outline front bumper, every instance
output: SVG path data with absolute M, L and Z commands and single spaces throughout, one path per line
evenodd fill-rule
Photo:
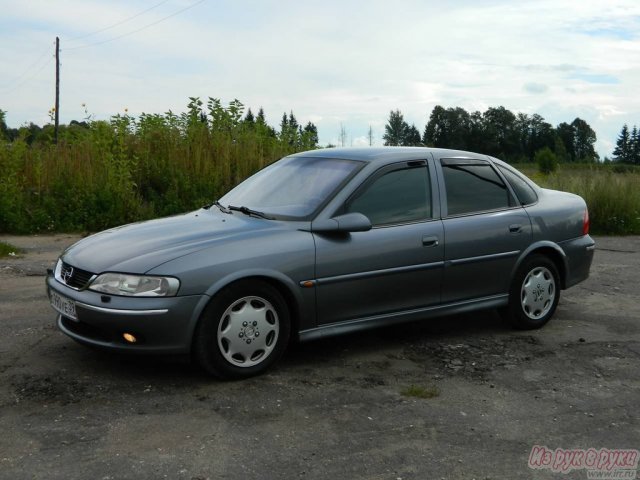
M 48 275 L 46 281 L 49 298 L 52 290 L 74 302 L 77 321 L 58 313 L 57 324 L 62 332 L 82 343 L 97 347 L 124 352 L 181 354 L 190 352 L 192 334 L 201 311 L 209 298 L 202 295 L 154 298 L 130 297 L 107 295 L 87 290 L 79 291 L 68 287 L 55 280 L 52 275 Z M 124 332 L 132 334 L 138 339 L 135 343 L 128 343 L 123 337 Z

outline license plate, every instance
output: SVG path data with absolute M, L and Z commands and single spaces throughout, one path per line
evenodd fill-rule
M 59 294 L 51 289 L 50 294 L 50 301 L 53 308 L 64 316 L 73 320 L 77 320 L 76 310 L 74 301 Z

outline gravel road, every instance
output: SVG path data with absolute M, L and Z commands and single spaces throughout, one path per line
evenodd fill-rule
M 62 249 L 79 238 L 71 235 L 17 237 L 4 235 L 0 238 L 24 249 L 24 254 L 0 259 L 0 476 L 4 479 L 330 479 L 587 479 L 587 472 L 581 469 L 566 475 L 528 468 L 527 460 L 534 444 L 555 448 L 640 448 L 640 294 L 640 237 L 599 237 L 590 280 L 564 292 L 554 319 L 540 331 L 516 332 L 503 325 L 494 311 L 438 319 L 297 345 L 267 375 L 239 382 L 219 382 L 206 376 L 183 357 L 130 357 L 98 352 L 77 344 L 56 329 L 44 288 L 44 275 Z

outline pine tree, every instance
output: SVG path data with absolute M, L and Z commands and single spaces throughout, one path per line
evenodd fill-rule
M 298 124 L 297 120 L 292 111 L 290 111 L 289 120 L 289 125 L 292 131 L 294 131 L 298 129 Z
M 260 107 L 257 117 L 256 122 L 262 124 L 262 125 L 266 125 L 266 119 L 263 107 Z
M 318 133 L 317 128 L 312 122 L 308 122 L 302 131 L 301 128 L 300 135 L 301 133 L 303 147 L 306 149 L 313 149 L 317 148 L 318 142 Z
M 244 121 L 247 124 L 251 124 L 252 126 L 255 122 L 255 118 L 250 108 L 249 107 L 245 116 Z
M 405 145 L 406 136 L 409 129 L 408 124 L 404 121 L 402 113 L 398 110 L 390 112 L 389 119 L 385 127 L 385 133 L 383 136 L 385 146 L 398 146 Z
M 413 123 L 406 131 L 406 134 L 402 145 L 409 146 L 421 146 L 421 138 L 420 133 Z
M 288 129 L 289 122 L 288 124 L 288 118 L 286 112 L 285 112 L 282 117 L 280 125 L 280 132 L 283 136 Z
M 267 124 L 265 115 L 264 111 L 262 107 L 260 107 L 259 111 L 256 117 L 256 127 L 257 131 L 261 136 L 273 138 L 277 137 L 277 134 L 274 128 Z
M 630 150 L 631 144 L 630 137 L 627 124 L 624 124 L 621 131 L 619 136 L 616 142 L 616 147 L 613 153 L 616 161 L 624 163 L 630 163 L 631 159 Z
M 640 133 L 634 124 L 630 138 L 630 162 L 637 165 L 640 165 Z

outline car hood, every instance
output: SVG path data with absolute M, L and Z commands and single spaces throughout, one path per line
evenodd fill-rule
M 257 235 L 260 231 L 287 228 L 284 222 L 271 221 L 247 216 L 241 213 L 225 214 L 216 209 L 207 210 L 202 209 L 191 213 L 126 225 L 108 230 L 88 237 L 69 247 L 62 255 L 63 260 L 72 266 L 95 273 L 114 271 L 129 273 L 144 273 L 166 262 L 208 247 L 223 240 L 227 241 L 238 236 Z

